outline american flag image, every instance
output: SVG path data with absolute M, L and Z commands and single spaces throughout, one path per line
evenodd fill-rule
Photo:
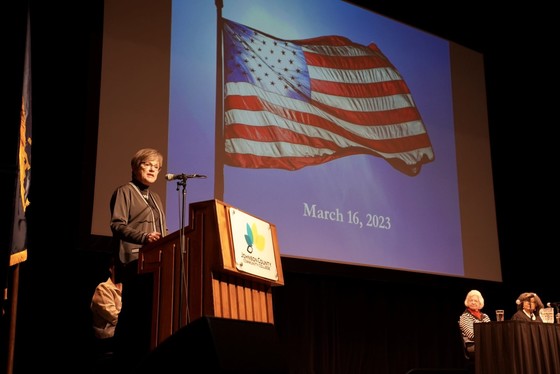
M 320 164 L 351 155 L 366 154 L 382 158 L 402 173 L 412 176 L 419 174 L 422 165 L 434 160 L 434 152 L 425 126 L 407 85 L 399 72 L 375 44 L 361 45 L 341 36 L 324 36 L 300 40 L 283 40 L 227 19 L 223 19 L 224 97 L 224 123 L 225 163 L 230 166 L 246 168 L 270 168 L 293 170 Z

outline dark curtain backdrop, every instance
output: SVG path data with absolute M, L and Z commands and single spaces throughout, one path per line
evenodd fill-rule
M 465 367 L 457 321 L 464 308 L 463 304 L 466 293 L 472 288 L 479 288 L 490 301 L 484 309 L 491 315 L 494 305 L 502 305 L 499 297 L 504 294 L 503 284 L 469 281 L 416 274 L 411 276 L 398 272 L 364 269 L 356 277 L 317 271 L 312 274 L 299 272 L 300 265 L 284 261 L 286 286 L 275 289 L 275 314 L 277 330 L 285 346 L 292 373 L 404 373 L 414 368 L 460 369 Z M 305 262 L 304 267 L 314 267 Z M 354 269 L 358 274 L 361 269 Z
M 553 35 L 535 25 L 519 28 L 521 13 L 535 19 L 532 10 L 524 8 L 513 14 L 492 18 L 481 2 L 470 3 L 462 12 L 475 17 L 464 23 L 441 16 L 434 8 L 410 9 L 397 3 L 392 8 L 385 2 L 369 1 L 368 7 L 385 11 L 390 16 L 413 22 L 445 37 L 453 38 L 472 48 L 478 45 L 485 55 L 499 236 L 504 282 L 494 283 L 385 270 L 303 262 L 283 258 L 285 285 L 274 290 L 275 326 L 285 350 L 291 373 L 373 373 L 404 374 L 412 368 L 461 368 L 463 364 L 457 325 L 466 293 L 473 288 L 479 289 L 486 298 L 485 311 L 493 317 L 494 309 L 506 309 L 506 318 L 515 312 L 515 300 L 522 291 L 535 291 L 546 302 L 558 297 L 557 264 L 552 258 L 556 247 L 556 219 L 550 219 L 557 198 L 556 187 L 550 181 L 556 169 L 555 160 L 549 153 L 556 149 L 555 138 L 542 133 L 554 125 L 554 95 L 537 94 L 548 91 L 547 73 L 556 69 L 547 68 L 554 60 L 539 53 L 534 44 L 519 42 Z M 102 239 L 89 237 L 95 166 L 101 61 L 103 1 L 91 0 L 84 3 L 32 1 L 33 143 L 33 180 L 31 184 L 29 215 L 29 258 L 21 267 L 15 355 L 15 374 L 39 371 L 85 372 L 89 363 L 90 324 L 89 303 L 95 285 L 106 277 L 103 258 L 107 243 Z M 21 91 L 20 67 L 5 72 L 9 108 L 2 112 L 3 123 L 18 117 Z M 15 47 L 2 56 L 17 66 L 22 59 Z M 10 39 L 20 26 L 3 31 L 3 38 Z M 9 0 L 14 7 L 20 9 L 21 1 Z M 10 145 L 9 139 L 2 137 L 2 145 Z M 10 17 L 14 23 L 24 17 Z M 553 171 L 543 173 L 548 166 Z

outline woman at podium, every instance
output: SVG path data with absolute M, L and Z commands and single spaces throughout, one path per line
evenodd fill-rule
M 110 201 L 112 241 L 112 248 L 115 255 L 115 280 L 123 283 L 122 308 L 115 331 L 116 347 L 115 354 L 124 371 L 132 371 L 150 351 L 152 278 L 148 275 L 138 273 L 138 257 L 140 248 L 147 244 L 157 241 L 167 233 L 167 227 L 162 200 L 158 194 L 150 190 L 150 186 L 157 181 L 163 162 L 163 155 L 158 151 L 151 148 L 145 148 L 137 151 L 131 160 L 131 180 L 115 189 Z

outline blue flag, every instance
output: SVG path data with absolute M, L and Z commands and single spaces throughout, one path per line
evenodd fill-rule
M 28 198 L 31 175 L 31 149 L 32 139 L 31 135 L 32 131 L 31 110 L 31 66 L 30 29 L 28 20 L 23 78 L 22 101 L 20 120 L 19 143 L 17 149 L 17 177 L 14 201 L 14 216 L 12 234 L 12 240 L 10 248 L 10 265 L 14 265 L 22 262 L 27 259 L 27 229 L 26 210 L 30 203 Z

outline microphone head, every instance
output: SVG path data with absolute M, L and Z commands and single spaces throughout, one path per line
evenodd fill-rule
M 169 181 L 174 180 L 185 180 L 193 178 L 206 178 L 206 175 L 198 174 L 172 174 L 170 173 L 165 175 L 165 179 Z

